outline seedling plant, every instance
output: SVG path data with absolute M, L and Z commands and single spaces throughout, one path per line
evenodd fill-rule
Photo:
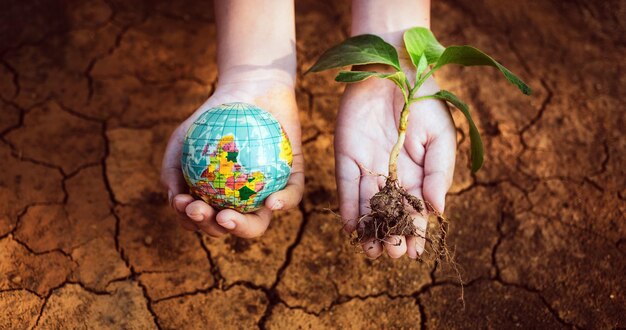
M 424 215 L 434 215 L 437 220 L 438 231 L 425 237 L 436 260 L 449 259 L 449 253 L 445 241 L 448 223 L 440 211 L 435 209 L 430 203 L 408 193 L 398 180 L 397 166 L 398 158 L 404 144 L 411 104 L 428 99 L 437 99 L 445 101 L 461 111 L 469 123 L 471 168 L 472 172 L 478 171 L 483 163 L 483 144 L 478 130 L 473 120 L 468 106 L 450 91 L 442 90 L 430 95 L 416 96 L 417 92 L 427 79 L 445 65 L 454 64 L 465 66 L 491 66 L 501 71 L 505 78 L 519 89 L 523 94 L 530 95 L 532 90 L 519 78 L 491 57 L 480 50 L 471 46 L 442 46 L 428 28 L 416 27 L 405 31 L 403 37 L 404 45 L 415 71 L 415 79 L 408 79 L 401 67 L 397 51 L 393 46 L 377 36 L 369 34 L 354 36 L 327 50 L 307 72 L 315 72 L 344 67 L 371 64 L 381 64 L 391 68 L 392 72 L 360 71 L 340 71 L 334 79 L 339 82 L 354 83 L 371 78 L 389 79 L 402 91 L 404 103 L 399 120 L 397 140 L 389 155 L 388 175 L 384 187 L 370 199 L 370 214 L 361 215 L 353 241 L 355 244 L 371 238 L 383 242 L 391 235 L 418 236 L 424 237 L 414 224 L 411 215 L 411 209 Z

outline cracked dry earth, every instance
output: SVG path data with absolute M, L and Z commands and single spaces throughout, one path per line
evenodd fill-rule
M 463 278 L 465 307 L 460 301 L 461 285 L 450 268 L 384 258 L 372 262 L 356 252 L 340 233 L 341 225 L 325 208 L 337 209 L 332 152 L 333 123 L 342 87 L 332 81 L 332 73 L 299 77 L 298 94 L 307 164 L 307 192 L 299 209 L 277 214 L 268 232 L 260 240 L 212 239 L 178 228 L 158 180 L 159 165 L 169 133 L 208 97 L 216 81 L 214 26 L 210 1 L 4 1 L 0 19 L 0 329 L 25 328 L 306 328 L 626 328 L 626 175 L 626 125 L 622 105 L 624 81 L 624 1 L 433 1 L 433 29 L 444 44 L 473 44 L 491 54 L 526 79 L 536 91 L 530 99 L 520 95 L 494 70 L 451 68 L 438 75 L 440 85 L 461 95 L 472 107 L 487 150 L 485 167 L 475 175 L 469 174 L 465 120 L 455 111 L 459 142 L 455 180 L 448 199 L 449 237 Z M 309 67 L 323 50 L 347 37 L 349 26 L 348 2 L 297 1 L 299 72 Z

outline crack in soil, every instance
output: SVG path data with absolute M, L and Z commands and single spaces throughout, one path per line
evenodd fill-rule
M 146 305 L 147 309 L 151 315 L 154 323 L 159 330 L 162 329 L 162 328 L 158 321 L 158 317 L 152 307 L 152 301 L 149 297 L 146 286 L 141 283 L 141 281 L 137 280 L 138 281 L 134 281 L 142 290 L 142 292 L 143 296 L 146 301 Z M 131 267 L 131 273 L 135 272 L 134 271 Z
M 514 287 L 528 292 L 537 295 L 544 305 L 557 321 L 563 325 L 570 328 L 579 328 L 578 326 L 572 323 L 568 322 L 562 318 L 560 316 L 558 312 L 545 298 L 541 293 L 541 291 L 528 286 L 522 284 L 506 282 L 501 278 L 496 278 L 492 280 L 504 286 L 509 287 Z
M 541 84 L 546 91 L 547 95 L 541 104 L 538 111 L 534 117 L 530 121 L 530 122 L 521 128 L 518 133 L 520 137 L 521 144 L 525 147 L 529 147 L 524 138 L 524 134 L 531 128 L 535 125 L 542 119 L 545 112 L 552 100 L 554 93 L 552 89 L 544 79 L 540 79 Z
M 537 295 L 548 310 L 558 322 L 565 326 L 572 328 L 578 328 L 577 326 L 562 319 L 556 310 L 547 300 L 542 294 L 541 290 L 533 288 L 525 284 L 509 282 L 505 281 L 501 276 L 501 271 L 497 261 L 497 250 L 507 237 L 513 236 L 514 232 L 507 234 L 502 230 L 502 226 L 506 218 L 505 216 L 509 213 L 502 212 L 497 226 L 499 235 L 498 240 L 494 245 L 492 250 L 491 259 L 492 266 L 495 270 L 494 275 L 489 279 L 505 286 L 515 287 Z M 533 210 L 528 211 L 537 215 Z M 553 220 L 561 222 L 558 218 Z
M 5 234 L 1 236 L 0 235 L 0 240 L 5 238 L 9 236 L 14 236 L 15 233 L 22 218 L 26 213 L 30 207 L 32 207 L 42 205 L 59 205 L 59 202 L 34 202 L 26 205 L 20 210 L 18 212 L 15 217 L 15 222 L 12 229 Z
M 202 233 L 198 232 L 195 234 L 198 238 L 199 242 L 207 257 L 210 267 L 211 273 L 213 277 L 215 282 L 214 287 L 222 287 L 225 282 L 225 277 L 221 273 L 215 261 L 213 260 L 212 255 L 209 249 L 206 245 L 202 237 Z
M 44 255 L 57 252 L 60 253 L 71 260 L 73 263 L 77 265 L 77 263 L 73 258 L 70 253 L 66 252 L 60 248 L 56 248 L 37 252 L 32 249 L 24 242 L 19 239 L 13 235 L 12 234 L 12 239 L 17 243 L 26 249 L 29 253 L 33 255 L 38 256 Z M 17 225 L 16 228 L 17 230 Z
M 10 99 L 15 99 L 19 94 L 21 90 L 21 87 L 19 81 L 19 74 L 17 70 L 7 62 L 4 58 L 0 58 L 0 64 L 4 65 L 9 71 L 12 75 L 12 82 L 15 88 L 14 96 L 13 94 Z
M 207 288 L 194 290 L 189 292 L 185 292 L 153 300 L 146 296 L 150 304 L 156 303 L 173 299 L 201 294 L 206 294 L 216 290 L 227 291 L 236 286 L 242 286 L 252 290 L 258 290 L 263 292 L 266 296 L 268 300 L 268 305 L 263 315 L 259 320 L 258 325 L 261 329 L 265 329 L 265 323 L 271 314 L 271 310 L 278 304 L 283 304 L 291 308 L 280 297 L 276 289 L 285 271 L 290 264 L 293 251 L 299 244 L 303 236 L 307 221 L 308 213 L 304 211 L 302 203 L 300 203 L 299 208 L 303 215 L 303 220 L 293 243 L 287 248 L 285 262 L 279 267 L 275 280 L 269 288 L 244 280 L 237 281 L 230 284 L 226 284 L 226 280 L 219 270 L 219 268 L 213 259 L 210 250 L 206 245 L 199 232 L 197 236 L 211 266 L 211 273 L 215 280 L 215 284 Z M 134 277 L 148 272 L 137 273 L 131 269 Z
M 56 165 L 44 162 L 39 160 L 24 156 L 21 150 L 14 145 L 3 136 L 0 136 L 0 141 L 4 142 L 11 149 L 11 153 L 13 157 L 20 161 L 30 162 L 31 163 L 49 168 L 59 171 L 62 177 L 65 177 L 66 175 L 61 167 Z
M 6 289 L 2 289 L 1 288 L 0 293 L 9 292 L 22 291 L 26 291 L 30 293 L 35 295 L 41 299 L 42 299 L 45 297 L 34 291 L 28 288 L 8 288 Z
M 103 296 L 112 296 L 113 293 L 106 291 L 100 291 L 89 287 L 85 285 L 79 281 L 74 281 L 67 279 L 64 282 L 55 287 L 51 288 L 47 295 L 43 297 L 37 294 L 37 296 L 44 299 L 44 301 L 40 309 L 33 329 L 37 328 L 39 324 L 41 317 L 50 298 L 54 293 L 56 291 L 66 286 L 71 284 L 78 285 L 82 289 L 87 292 L 94 295 Z M 159 325 L 156 320 L 156 316 L 149 305 L 146 307 L 155 319 L 155 324 L 159 330 L 161 329 Z M 132 280 L 132 282 L 137 283 L 140 288 L 144 291 L 144 298 L 145 296 L 145 288 L 137 281 Z
M 44 298 L 44 301 L 41 306 L 39 310 L 39 312 L 35 322 L 35 324 L 32 329 L 36 329 L 38 327 L 41 317 L 42 316 L 44 311 L 47 304 L 52 291 Z
M 590 234 L 599 238 L 605 241 L 611 242 L 615 241 L 602 234 L 596 232 L 592 229 L 578 226 L 575 224 L 564 221 L 561 217 L 556 217 L 545 214 L 532 210 L 531 209 L 530 213 L 538 217 L 542 217 L 554 222 L 557 222 L 565 226 L 576 230 L 582 232 L 581 237 L 587 234 Z
M 558 322 L 565 326 L 572 328 L 578 328 L 575 324 L 568 322 L 561 318 L 556 310 L 547 300 L 542 294 L 541 291 L 520 283 L 510 283 L 505 281 L 501 276 L 501 271 L 497 261 L 497 250 L 507 237 L 510 237 L 514 232 L 506 234 L 502 227 L 507 218 L 512 216 L 508 211 L 502 211 L 498 222 L 496 226 L 498 234 L 497 240 L 492 249 L 491 256 L 491 264 L 494 270 L 494 274 L 488 280 L 497 282 L 505 286 L 510 286 L 522 289 L 526 291 L 537 295 L 548 310 Z M 539 214 L 532 210 L 534 206 L 529 199 L 528 192 L 520 187 L 516 186 L 524 195 L 530 206 L 525 210 L 539 216 L 547 216 Z M 511 180 L 504 180 L 488 184 L 476 182 L 475 186 L 496 186 L 506 182 L 512 184 Z M 479 277 L 464 284 L 466 289 L 476 282 L 484 279 Z M 423 311 L 422 305 L 418 304 L 423 317 L 422 329 L 426 327 L 426 317 Z M 444 282 L 436 282 L 424 288 L 423 292 L 427 292 L 433 287 L 439 285 Z M 561 222 L 565 225 L 570 225 L 563 222 L 559 219 L 547 217 L 552 220 Z M 580 230 L 585 230 L 572 225 L 570 226 Z M 458 283 L 451 283 L 458 286 Z M 472 190 L 468 188 L 466 191 Z M 434 270 L 432 274 L 434 275 Z
M 60 100 L 55 96 L 51 97 L 51 99 L 55 101 L 61 110 L 71 115 L 86 121 L 98 123 L 104 125 L 105 121 L 99 119 L 79 112 L 67 106 Z
M 491 265 L 494 271 L 494 278 L 501 278 L 501 272 L 500 268 L 497 263 L 497 251 L 499 247 L 505 239 L 505 234 L 502 228 L 505 221 L 506 217 L 510 216 L 507 212 L 502 211 L 498 222 L 496 227 L 498 234 L 497 240 L 492 249 L 491 254 Z
M 115 220 L 114 237 L 113 235 L 115 248 L 118 253 L 125 264 L 127 268 L 131 270 L 131 274 L 135 274 L 135 272 L 127 257 L 124 252 L 124 250 L 119 241 L 121 220 L 116 211 L 116 207 L 119 203 L 115 197 L 112 187 L 107 175 L 107 166 L 106 161 L 110 154 L 110 142 L 107 136 L 107 122 L 102 122 L 102 136 L 104 140 L 104 154 L 101 160 L 102 174 L 102 178 L 111 204 L 110 208 L 110 212 L 113 216 Z
M 421 298 L 418 296 L 419 297 L 415 297 L 416 304 L 417 304 L 420 315 L 420 329 L 426 329 L 427 327 L 427 315 L 425 311 L 424 303 L 423 303 Z
M 50 298 L 54 293 L 55 291 L 64 287 L 69 284 L 76 284 L 86 291 L 93 294 L 98 295 L 112 295 L 108 292 L 104 292 L 95 290 L 84 286 L 82 283 L 78 282 L 70 281 L 67 277 L 64 282 L 50 289 L 48 293 L 43 297 L 44 301 L 40 309 L 34 325 L 32 329 L 38 328 L 39 323 L 42 315 L 43 315 L 46 306 Z M 69 273 L 68 276 L 72 276 Z
M 120 47 L 123 38 L 128 31 L 133 27 L 138 26 L 142 24 L 147 20 L 148 16 L 146 14 L 139 22 L 135 24 L 130 23 L 120 27 L 120 30 L 116 36 L 114 41 L 107 51 L 102 54 L 96 56 L 91 59 L 84 71 L 83 74 L 87 80 L 88 95 L 87 99 L 87 103 L 91 102 L 94 92 L 94 79 L 92 75 L 92 71 L 95 66 L 97 62 L 110 56 Z M 113 21 L 118 12 L 114 11 L 112 6 L 111 8 L 113 12 L 109 21 Z
M 14 130 L 18 129 L 24 126 L 24 120 L 26 113 L 36 107 L 43 105 L 53 99 L 52 97 L 48 97 L 41 101 L 34 103 L 30 107 L 26 108 L 10 100 L 3 99 L 0 95 L 0 99 L 7 104 L 14 107 L 20 111 L 20 116 L 18 124 L 9 127 L 0 133 L 2 137 L 7 134 Z
M 260 329 L 266 329 L 266 323 L 274 307 L 282 301 L 276 289 L 280 282 L 285 271 L 290 264 L 292 259 L 293 252 L 300 243 L 304 235 L 305 230 L 309 220 L 309 213 L 305 211 L 304 203 L 300 202 L 298 206 L 302 216 L 302 220 L 294 241 L 287 249 L 285 260 L 279 268 L 277 272 L 275 281 L 274 282 L 266 293 L 269 303 L 263 315 L 257 324 Z
M 15 125 L 9 126 L 0 132 L 0 140 L 5 142 L 5 143 L 9 144 L 4 138 L 5 135 L 14 130 L 18 129 L 24 125 L 24 123 L 25 111 L 16 105 L 15 103 L 6 101 L 7 100 L 1 100 L 12 106 L 13 106 L 19 110 L 19 116 L 18 121 Z

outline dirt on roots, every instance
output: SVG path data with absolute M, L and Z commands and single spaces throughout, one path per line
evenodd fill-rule
M 360 217 L 357 224 L 357 229 L 351 239 L 351 243 L 356 245 L 372 238 L 376 241 L 389 243 L 389 237 L 394 235 L 405 236 L 416 236 L 427 240 L 423 255 L 435 262 L 444 261 L 454 263 L 446 243 L 446 234 L 448 230 L 448 220 L 427 201 L 410 194 L 398 181 L 388 178 L 383 188 L 370 198 L 370 212 Z M 426 228 L 417 228 L 413 219 L 414 213 L 419 213 L 427 219 Z M 401 239 L 392 244 L 398 245 L 402 244 Z M 432 228 L 429 235 L 428 228 Z

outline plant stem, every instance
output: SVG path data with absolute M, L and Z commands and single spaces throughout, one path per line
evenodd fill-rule
M 404 143 L 406 135 L 406 131 L 408 123 L 408 117 L 410 105 L 410 102 L 405 102 L 405 103 L 401 112 L 398 130 L 398 137 L 397 141 L 393 147 L 390 154 L 389 163 L 389 177 L 388 177 L 390 181 L 397 181 L 397 162 L 399 155 Z
M 400 152 L 404 145 L 408 123 L 408 117 L 410 110 L 410 105 L 415 102 L 436 97 L 433 95 L 427 95 L 415 98 L 413 96 L 425 81 L 435 70 L 431 70 L 417 82 L 413 88 L 409 88 L 409 92 L 402 110 L 400 116 L 397 141 L 393 147 L 389 157 L 389 167 L 388 171 L 389 173 L 388 180 L 393 181 L 398 181 L 397 172 L 397 163 Z
M 425 81 L 427 79 L 439 68 L 435 67 L 430 70 L 417 81 L 414 88 L 413 92 L 415 92 Z
M 427 95 L 416 98 L 415 98 L 409 100 L 409 105 L 415 102 L 421 101 L 427 99 L 431 99 L 436 98 L 434 94 L 430 94 L 432 95 Z

